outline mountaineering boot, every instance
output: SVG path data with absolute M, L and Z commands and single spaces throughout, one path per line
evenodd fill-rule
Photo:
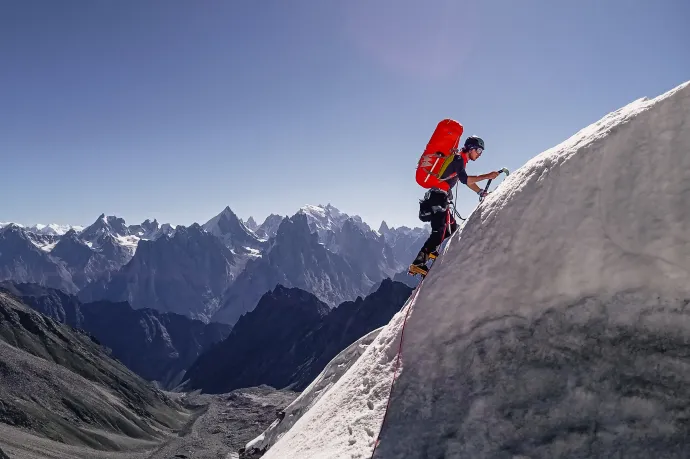
M 409 268 L 409 273 L 413 275 L 418 274 L 425 276 L 428 272 L 428 268 L 426 264 L 429 258 L 427 253 L 422 250 L 421 249 L 417 256 Z
M 437 250 L 435 250 L 429 254 L 429 259 L 434 260 L 438 257 L 439 254 Z

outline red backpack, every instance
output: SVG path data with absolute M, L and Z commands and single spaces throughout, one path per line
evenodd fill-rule
M 445 119 L 439 122 L 418 162 L 416 172 L 416 180 L 418 184 L 424 188 L 437 188 L 447 191 L 449 187 L 445 181 L 440 180 L 440 176 L 453 159 L 453 153 L 459 148 L 459 142 L 463 132 L 463 126 L 455 120 L 449 119 Z

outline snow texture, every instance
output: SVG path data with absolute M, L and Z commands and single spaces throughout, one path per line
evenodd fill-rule
M 342 212 L 330 204 L 324 205 L 306 205 L 301 207 L 298 212 L 307 216 L 307 220 L 311 231 L 318 233 L 320 242 L 325 242 L 328 238 L 328 232 L 335 232 L 342 227 L 345 221 L 352 219 L 353 223 L 364 232 L 372 232 L 378 236 L 378 232 L 374 231 L 362 220 L 360 216 L 355 215 L 351 216 Z
M 394 388 L 375 458 L 437 458 L 690 457 L 687 428 L 690 367 L 687 346 L 690 341 L 690 141 L 690 85 L 686 83 L 654 99 L 640 99 L 608 115 L 562 143 L 538 155 L 508 177 L 472 214 L 462 229 L 453 235 L 429 276 L 351 368 L 272 446 L 263 458 L 370 458 L 383 419 L 405 312 L 411 307 L 404 335 L 401 370 Z
M 246 444 L 247 452 L 253 448 L 262 450 L 267 446 L 273 445 L 287 431 L 323 396 L 358 359 L 380 332 L 381 327 L 370 332 L 349 346 L 332 359 L 324 369 L 314 380 L 284 411 L 285 415 L 282 420 L 276 419 L 267 430 L 258 437 Z

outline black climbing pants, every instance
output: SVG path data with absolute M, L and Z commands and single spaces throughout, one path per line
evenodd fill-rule
M 457 228 L 457 223 L 451 213 L 450 216 L 450 226 L 447 225 L 447 213 L 451 211 L 448 209 L 447 211 L 435 213 L 431 218 L 430 222 L 431 228 L 431 234 L 424 244 L 422 250 L 427 253 L 431 253 L 437 249 L 445 239 L 449 237 Z

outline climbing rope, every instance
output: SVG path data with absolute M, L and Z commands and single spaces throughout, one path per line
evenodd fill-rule
M 388 414 L 394 386 L 397 376 L 401 357 L 404 338 L 404 334 L 407 321 L 413 303 L 426 277 L 425 275 L 410 296 L 408 300 L 410 304 L 405 315 L 401 332 L 400 342 L 397 350 L 393 376 L 386 407 L 380 429 L 375 442 L 371 457 L 373 459 L 376 449 L 380 442 L 380 436 Z M 450 228 L 450 207 L 446 211 L 446 223 L 441 239 L 441 244 L 444 242 L 446 230 Z M 433 263 L 434 265 L 438 260 L 438 256 Z
M 393 387 L 397 376 L 401 354 L 404 337 L 405 328 L 410 311 L 412 307 L 411 303 L 408 307 L 403 323 L 400 341 L 396 357 L 393 378 L 392 380 L 386 407 L 380 429 L 375 442 L 371 457 L 373 459 L 377 447 L 378 447 L 380 440 L 380 435 L 386 420 L 389 409 L 392 396 Z M 412 303 L 418 292 L 424 279 L 422 279 L 411 296 L 409 301 Z

